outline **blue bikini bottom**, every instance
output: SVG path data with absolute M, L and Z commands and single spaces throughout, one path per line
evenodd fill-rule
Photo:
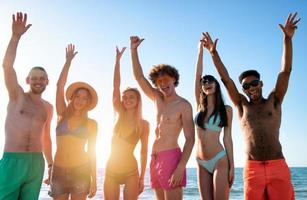
M 206 169 L 207 169 L 207 171 L 211 173 L 212 174 L 213 174 L 215 167 L 216 164 L 218 160 L 219 160 L 226 155 L 226 151 L 224 150 L 223 150 L 219 152 L 211 159 L 209 160 L 201 160 L 197 158 L 197 160 L 198 164 Z

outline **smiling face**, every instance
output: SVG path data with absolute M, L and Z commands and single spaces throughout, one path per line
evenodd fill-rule
M 80 88 L 82 89 L 77 89 L 73 97 L 73 103 L 72 101 L 74 109 L 77 111 L 85 110 L 90 103 L 90 96 L 89 92 L 85 89 L 84 89 Z
M 123 92 L 122 99 L 123 106 L 128 110 L 129 109 L 136 109 L 139 101 L 138 97 L 135 91 L 131 90 L 126 90 L 128 91 Z
M 202 82 L 201 87 L 202 85 L 202 90 L 207 96 L 212 95 L 216 92 L 216 84 L 215 80 L 211 79 L 203 79 Z
M 26 83 L 29 84 L 30 88 L 30 91 L 34 93 L 35 94 L 42 94 L 42 93 L 45 89 L 48 84 L 48 78 L 46 72 L 43 71 L 39 69 L 32 69 L 29 74 L 26 80 Z
M 175 84 L 174 86 L 175 80 L 175 79 L 168 75 L 161 75 L 157 78 L 156 83 L 157 87 L 162 94 L 166 97 L 167 97 L 173 94 L 175 90 Z
M 256 101 L 262 98 L 262 89 L 263 83 L 257 77 L 253 76 L 246 76 L 242 81 L 242 88 L 244 92 L 252 101 Z

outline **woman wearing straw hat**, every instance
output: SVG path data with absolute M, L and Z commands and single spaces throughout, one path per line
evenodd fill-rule
M 114 70 L 113 95 L 113 107 L 118 115 L 117 121 L 114 127 L 113 133 L 111 154 L 107 163 L 105 175 L 104 190 L 105 200 L 112 200 L 119 199 L 120 193 L 120 185 L 124 184 L 124 193 L 123 195 L 124 199 L 135 200 L 137 199 L 139 194 L 144 190 L 144 177 L 146 168 L 149 127 L 149 123 L 142 118 L 142 105 L 140 92 L 135 88 L 128 88 L 122 92 L 122 98 L 120 94 L 120 59 L 125 49 L 124 47 L 120 52 L 116 46 L 116 62 Z M 133 153 L 138 141 L 141 141 L 140 173 L 138 169 L 138 164 Z
M 72 60 L 76 54 L 74 45 L 69 44 L 66 49 L 66 61 L 61 73 L 57 84 L 56 101 L 56 108 L 58 117 L 58 121 L 56 130 L 57 148 L 52 169 L 51 179 L 50 181 L 51 189 L 49 193 L 55 200 L 64 199 L 76 199 L 81 200 L 86 199 L 87 195 L 91 198 L 96 194 L 96 155 L 95 148 L 97 129 L 97 124 L 95 120 L 88 118 L 88 111 L 92 110 L 96 105 L 98 100 L 96 92 L 89 84 L 82 82 L 76 82 L 70 85 L 66 91 L 66 97 L 68 104 L 66 105 L 64 97 L 64 88 L 67 78 L 68 73 Z M 87 146 L 87 151 L 85 151 L 85 146 Z

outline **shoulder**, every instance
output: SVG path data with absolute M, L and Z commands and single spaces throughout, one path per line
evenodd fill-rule
M 53 105 L 49 102 L 43 99 L 42 100 L 42 101 L 47 109 L 51 109 L 52 110 L 53 109 Z
M 190 102 L 184 98 L 180 97 L 179 103 L 180 107 L 182 107 L 184 109 L 192 109 L 192 106 Z
M 148 121 L 143 119 L 142 120 L 142 126 L 145 127 L 149 127 L 150 125 Z
M 226 112 L 228 113 L 232 113 L 233 111 L 232 107 L 229 105 L 225 105 Z
M 53 115 L 53 105 L 47 101 L 43 99 L 42 100 L 42 101 L 48 114 L 51 115 Z
M 97 121 L 93 119 L 89 118 L 88 117 L 87 125 L 91 128 L 97 129 L 98 125 Z

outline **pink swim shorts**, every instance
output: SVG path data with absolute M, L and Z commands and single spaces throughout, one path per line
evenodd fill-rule
M 171 149 L 158 152 L 151 155 L 150 170 L 150 176 L 151 188 L 156 189 L 161 188 L 166 190 L 170 190 L 175 188 L 178 187 L 185 187 L 186 185 L 186 170 L 184 170 L 184 172 L 182 180 L 180 186 L 172 187 L 169 182 L 169 181 L 181 158 L 182 153 L 181 152 L 180 148 L 174 148 L 176 149 Z

